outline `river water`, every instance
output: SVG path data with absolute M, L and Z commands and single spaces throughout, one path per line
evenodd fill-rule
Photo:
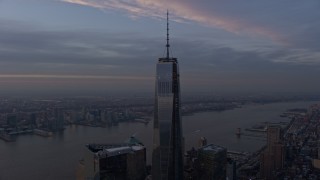
M 117 126 L 102 128 L 97 127 L 75 126 L 68 126 L 64 132 L 47 138 L 34 135 L 25 135 L 19 136 L 15 142 L 6 143 L 0 139 L 0 180 L 18 180 L 22 179 L 49 180 L 66 180 L 75 179 L 76 168 L 79 161 L 82 157 L 85 149 L 84 145 L 88 143 L 119 143 L 123 142 L 133 135 L 142 141 L 147 146 L 147 158 L 149 163 L 151 160 L 153 122 L 146 125 L 141 123 L 122 123 Z M 317 102 L 288 102 L 286 103 L 279 103 L 247 105 L 241 108 L 219 112 L 205 112 L 183 117 L 183 128 L 185 140 L 185 145 L 187 150 L 193 146 L 197 147 L 199 138 L 203 136 L 207 138 L 208 142 L 226 147 L 231 150 L 252 152 L 262 147 L 265 143 L 262 139 L 246 137 L 237 138 L 235 132 L 237 128 L 249 128 L 253 125 L 267 121 L 272 122 L 289 121 L 289 119 L 278 116 L 288 108 L 306 108 L 310 105 Z

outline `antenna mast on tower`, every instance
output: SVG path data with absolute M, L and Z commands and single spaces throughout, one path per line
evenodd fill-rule
M 169 59 L 169 46 L 170 48 L 169 39 L 169 12 L 167 9 L 167 45 L 166 43 L 167 54 L 166 58 Z

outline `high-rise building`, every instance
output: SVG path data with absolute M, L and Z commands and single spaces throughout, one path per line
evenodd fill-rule
M 261 178 L 267 179 L 267 180 L 271 179 L 270 180 L 275 178 L 274 175 L 276 170 L 280 170 L 283 166 L 284 162 L 285 152 L 284 146 L 282 142 L 281 127 L 279 126 L 268 126 L 267 133 L 267 147 L 261 155 L 261 161 L 260 172 Z
M 216 145 L 210 144 L 208 145 L 202 146 L 197 149 L 193 148 L 186 153 L 185 179 L 208 180 L 226 180 L 227 177 L 234 180 L 236 175 L 235 170 L 235 163 L 231 168 L 227 159 L 227 149 L 223 147 Z M 228 173 L 229 176 L 227 176 L 227 171 Z
M 198 167 L 196 167 L 198 173 L 197 178 L 197 179 L 202 180 L 225 180 L 226 178 L 227 155 L 227 151 L 226 148 L 219 146 L 211 144 L 210 145 L 204 146 L 198 149 Z
M 10 126 L 8 127 L 15 128 L 16 128 L 18 124 L 18 118 L 16 113 L 10 113 L 12 114 L 7 114 L 7 124 Z
M 55 108 L 54 109 L 54 121 L 52 129 L 52 131 L 62 131 L 64 128 L 64 113 L 63 108 L 57 107 Z
M 170 57 L 169 52 L 169 29 L 168 12 L 167 14 L 167 32 L 166 57 L 162 58 L 159 58 L 156 69 L 155 101 L 154 126 L 153 148 L 152 161 L 152 176 L 153 180 L 178 180 L 183 179 L 183 144 L 182 129 L 180 109 L 180 94 L 179 71 L 177 58 Z
M 236 168 L 237 170 L 236 165 L 236 161 L 231 159 L 232 158 L 227 158 L 226 173 L 226 179 L 229 180 L 235 180 L 237 179 Z
M 199 148 L 207 145 L 207 139 L 205 137 L 201 137 L 199 140 L 199 147 L 198 145 Z
M 144 180 L 146 177 L 146 149 L 144 145 L 140 143 L 132 137 L 128 143 L 120 144 L 90 144 L 86 145 L 86 149 L 85 154 L 83 161 L 83 175 L 82 179 L 102 180 L 106 179 L 123 180 Z

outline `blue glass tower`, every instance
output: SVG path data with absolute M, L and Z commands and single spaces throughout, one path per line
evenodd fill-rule
M 156 69 L 155 99 L 154 129 L 152 162 L 152 180 L 183 180 L 183 147 L 182 128 L 180 111 L 181 107 L 180 102 L 180 94 L 179 71 L 177 58 L 173 58 L 169 56 L 169 44 L 168 11 L 167 14 L 167 42 L 166 46 L 167 52 L 165 58 L 159 58 Z

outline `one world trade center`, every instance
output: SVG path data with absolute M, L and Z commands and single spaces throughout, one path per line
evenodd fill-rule
M 177 58 L 170 57 L 169 48 L 170 48 L 169 41 L 169 28 L 168 11 L 167 14 L 167 33 L 166 56 L 167 57 L 159 58 L 156 68 L 155 99 L 154 124 L 153 149 L 152 160 L 152 180 L 183 180 L 183 146 L 182 128 L 180 111 L 181 107 L 179 75 L 179 70 Z

